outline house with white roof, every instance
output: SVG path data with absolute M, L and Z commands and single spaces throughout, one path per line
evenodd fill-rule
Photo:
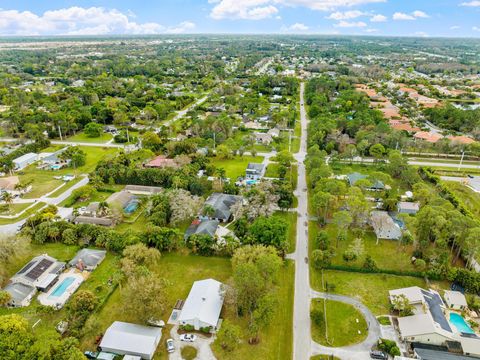
M 213 279 L 204 279 L 206 280 L 195 281 L 185 302 L 182 307 L 180 315 L 177 322 L 182 325 L 191 325 L 197 330 L 208 327 L 213 329 L 217 329 L 219 324 L 220 314 L 223 306 L 224 298 L 224 293 L 223 284 Z
M 16 170 L 21 170 L 25 168 L 38 160 L 38 154 L 34 153 L 27 153 L 13 160 L 14 168 Z
M 160 328 L 156 327 L 151 327 L 117 321 L 115 321 L 106 331 L 99 346 L 103 352 L 107 352 L 119 355 L 126 355 L 149 360 L 153 359 L 155 352 L 160 341 L 162 332 Z
M 453 291 L 447 290 L 444 292 L 444 296 L 445 302 L 449 308 L 457 310 L 463 310 L 467 308 L 468 308 L 467 301 L 465 295 L 458 291 Z

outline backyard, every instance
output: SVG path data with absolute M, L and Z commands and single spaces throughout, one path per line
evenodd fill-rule
M 231 159 L 227 159 L 211 158 L 211 164 L 217 168 L 223 168 L 226 173 L 226 177 L 230 178 L 234 182 L 238 177 L 245 176 L 245 173 L 248 163 L 261 163 L 264 158 L 260 156 L 252 157 L 254 156 L 236 156 Z M 218 176 L 215 173 L 214 176 Z

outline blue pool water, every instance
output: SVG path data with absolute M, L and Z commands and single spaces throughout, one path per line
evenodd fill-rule
M 60 297 L 73 282 L 74 282 L 75 278 L 71 277 L 67 277 L 57 286 L 49 296 L 50 297 Z
M 134 212 L 137 209 L 138 205 L 138 201 L 134 200 L 132 200 L 124 207 L 124 211 L 129 214 Z
M 450 313 L 450 323 L 454 325 L 457 330 L 462 333 L 474 334 L 474 332 L 462 316 L 456 313 Z

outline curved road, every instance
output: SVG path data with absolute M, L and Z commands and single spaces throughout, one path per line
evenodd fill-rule
M 356 299 L 345 296 L 323 293 L 312 290 L 310 286 L 309 276 L 308 253 L 308 200 L 306 174 L 304 163 L 307 150 L 307 130 L 308 122 L 304 102 L 304 83 L 301 83 L 300 92 L 300 103 L 301 131 L 300 151 L 294 156 L 298 163 L 298 177 L 297 188 L 294 192 L 298 199 L 298 212 L 296 242 L 296 251 L 286 257 L 295 261 L 294 325 L 294 331 L 293 360 L 309 360 L 312 355 L 323 354 L 333 354 L 343 360 L 365 360 L 370 358 L 369 351 L 381 335 L 379 323 L 368 308 Z M 369 332 L 367 338 L 364 342 L 351 346 L 339 348 L 334 348 L 323 346 L 313 341 L 311 337 L 310 308 L 310 301 L 315 298 L 325 298 L 350 304 L 359 310 L 365 318 L 369 326 Z

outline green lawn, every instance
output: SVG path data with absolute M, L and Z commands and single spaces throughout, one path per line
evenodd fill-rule
M 394 289 L 413 286 L 417 286 L 425 288 L 429 287 L 422 278 L 381 274 L 364 274 L 360 273 L 326 270 L 324 273 L 324 281 L 335 287 L 334 293 L 350 296 L 356 298 L 364 303 L 376 315 L 389 314 L 388 291 Z M 311 269 L 310 277 L 311 285 L 316 290 L 322 291 L 322 283 L 321 272 L 313 269 Z M 449 288 L 447 283 L 430 282 L 430 287 L 436 289 Z
M 480 194 L 474 191 L 468 187 L 460 183 L 456 182 L 445 181 L 445 183 L 448 187 L 457 197 L 461 199 L 466 208 L 478 217 L 480 217 Z
M 111 140 L 113 137 L 111 134 L 107 133 L 101 133 L 100 137 L 96 137 L 94 138 L 86 136 L 83 132 L 80 132 L 75 135 L 65 139 L 65 141 L 75 142 L 94 143 L 105 143 Z
M 362 314 L 351 305 L 339 302 L 328 300 L 326 304 L 327 335 L 325 329 L 325 320 L 318 326 L 312 319 L 312 324 L 311 331 L 313 340 L 323 345 L 333 347 L 341 347 L 356 344 L 362 342 L 368 335 L 367 324 Z M 325 299 L 313 299 L 311 305 L 311 310 L 320 311 L 325 317 L 324 306 Z
M 54 176 L 61 176 L 69 174 L 75 174 L 78 178 L 80 174 L 87 174 L 93 171 L 99 161 L 106 157 L 114 156 L 120 149 L 112 148 L 95 147 L 87 146 L 80 147 L 86 154 L 86 164 L 75 169 L 71 168 L 66 168 L 54 171 L 48 170 L 37 169 L 35 164 L 28 167 L 19 173 L 21 182 L 32 182 L 32 191 L 28 193 L 23 197 L 28 198 L 37 198 L 52 191 L 62 184 L 64 184 L 62 180 L 54 179 Z M 58 150 L 61 146 L 49 149 L 44 150 L 46 151 L 53 151 Z M 66 190 L 59 190 L 60 193 Z
M 312 357 L 311 356 L 310 360 L 342 360 L 332 355 L 317 355 Z
M 77 176 L 76 178 L 68 182 L 63 186 L 59 189 L 49 195 L 50 198 L 54 198 L 59 196 L 65 192 L 67 190 L 72 187 L 76 184 L 83 179 L 83 177 Z
M 291 169 L 288 170 L 286 174 L 285 178 L 289 180 L 292 185 L 292 188 L 295 189 L 297 185 L 298 175 L 298 169 L 297 165 L 292 165 Z M 265 177 L 279 178 L 278 170 L 279 168 L 279 163 L 270 163 L 267 167 L 265 175 Z
M 226 172 L 226 176 L 234 182 L 237 178 L 241 176 L 245 176 L 245 171 L 247 166 L 249 162 L 257 163 L 261 163 L 264 158 L 259 156 L 254 157 L 252 156 L 247 156 L 239 157 L 241 156 L 236 156 L 231 159 L 225 159 L 211 158 L 211 163 L 217 168 L 223 168 Z M 213 176 L 217 176 L 216 174 Z
M 4 225 L 14 223 L 24 219 L 28 217 L 32 214 L 39 210 L 41 208 L 46 205 L 46 204 L 42 202 L 37 203 L 27 210 L 21 215 L 17 217 L 10 219 L 0 218 L 0 225 Z
M 366 255 L 370 255 L 375 261 L 378 267 L 382 269 L 405 271 L 418 271 L 411 262 L 411 257 L 413 250 L 413 245 L 402 246 L 398 241 L 388 240 L 379 240 L 377 245 L 377 240 L 373 231 L 368 231 L 361 237 L 363 241 L 364 251 L 362 255 L 355 261 L 347 262 L 343 259 L 343 254 L 355 240 L 355 236 L 348 230 L 346 241 L 340 241 L 337 248 L 336 245 L 337 227 L 333 224 L 329 224 L 323 229 L 328 232 L 331 244 L 335 249 L 335 256 L 331 263 L 335 265 L 343 265 L 355 267 L 361 267 L 365 259 Z M 317 232 L 322 229 L 314 222 L 312 222 L 310 228 L 315 227 L 311 232 L 311 241 L 313 241 Z
M 14 215 L 19 213 L 28 207 L 32 205 L 32 203 L 18 203 L 14 204 L 11 204 L 8 206 L 8 210 L 4 212 L 1 212 L 0 215 Z

